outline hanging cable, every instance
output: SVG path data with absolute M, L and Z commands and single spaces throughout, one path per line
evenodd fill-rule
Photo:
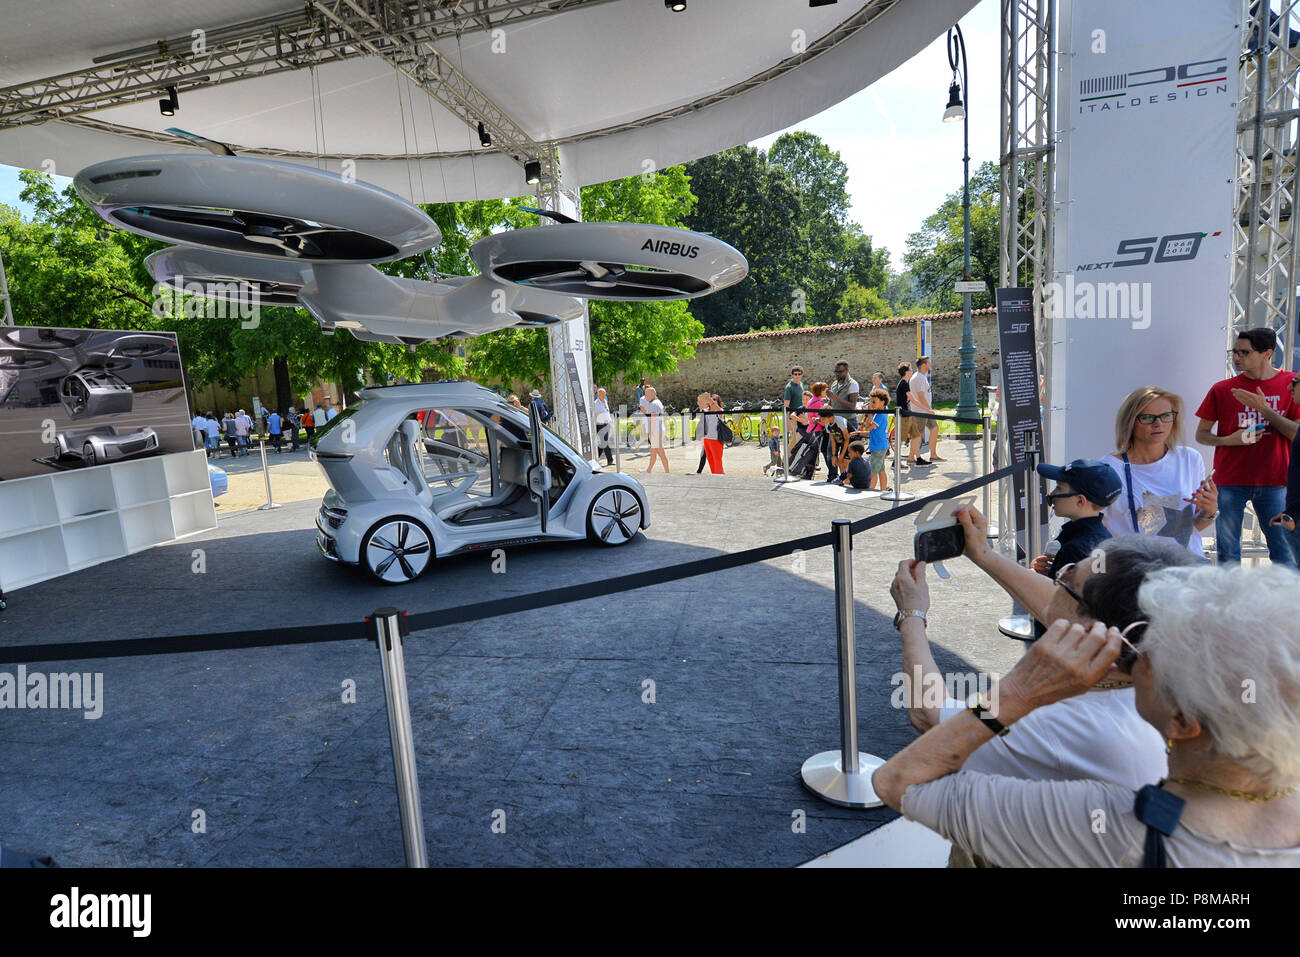
M 410 157 L 405 118 L 406 112 L 402 102 L 401 89 L 401 82 L 402 74 L 395 68 L 394 72 L 395 76 L 396 88 L 403 139 L 403 153 L 406 158 L 409 194 L 412 202 L 415 202 L 412 176 L 410 166 Z

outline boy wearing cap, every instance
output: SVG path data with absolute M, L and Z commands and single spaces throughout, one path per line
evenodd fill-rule
M 1118 475 L 1109 465 L 1092 459 L 1077 459 L 1063 467 L 1044 464 L 1038 466 L 1037 473 L 1058 483 L 1048 497 L 1055 514 L 1068 520 L 1055 540 L 1059 548 L 1053 554 L 1039 555 L 1032 563 L 1033 570 L 1054 579 L 1061 568 L 1086 560 L 1100 542 L 1113 536 L 1100 519 L 1102 511 L 1116 499 L 1123 488 Z

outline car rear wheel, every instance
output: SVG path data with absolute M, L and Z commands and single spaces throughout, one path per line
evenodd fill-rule
M 92 466 L 97 464 L 95 452 L 93 445 L 88 442 L 83 445 L 82 456 L 84 465 L 88 466 Z
M 615 486 L 601 491 L 592 502 L 588 516 L 588 537 L 592 542 L 611 546 L 624 544 L 635 536 L 641 525 L 642 507 L 636 495 L 627 488 Z
M 375 580 L 385 584 L 402 584 L 416 579 L 424 572 L 432 561 L 434 548 L 431 536 L 421 523 L 401 516 L 383 520 L 368 532 L 361 544 L 360 563 Z

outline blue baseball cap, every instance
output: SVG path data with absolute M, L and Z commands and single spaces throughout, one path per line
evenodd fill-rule
M 1112 467 L 1099 461 L 1090 459 L 1077 459 L 1064 466 L 1041 464 L 1037 467 L 1037 472 L 1044 477 L 1059 482 L 1063 482 L 1095 504 L 1108 507 L 1122 492 L 1122 482 Z

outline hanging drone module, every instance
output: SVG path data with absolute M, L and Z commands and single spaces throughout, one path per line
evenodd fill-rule
M 297 292 L 312 279 L 312 267 L 301 260 L 275 259 L 248 256 L 182 246 L 173 246 L 149 255 L 144 262 L 151 276 L 159 283 L 175 292 L 207 299 L 270 306 L 300 307 Z
M 231 253 L 323 263 L 372 263 L 399 260 L 435 247 L 442 237 L 435 223 L 414 204 L 379 188 L 315 169 L 267 160 L 229 156 L 180 154 L 121 158 L 92 165 L 79 172 L 73 182 L 81 198 L 109 223 L 150 238 Z
M 437 282 L 388 276 L 368 266 L 342 266 L 322 265 L 313 269 L 313 281 L 299 292 L 299 299 L 324 328 L 347 328 L 359 339 L 410 344 L 441 338 L 466 338 L 513 326 L 536 327 L 581 316 L 584 308 L 579 300 L 547 291 L 499 282 L 487 277 L 453 277 Z
M 503 281 L 588 299 L 641 301 L 683 299 L 706 295 L 744 279 L 749 269 L 745 257 L 731 246 L 711 236 L 677 228 L 643 224 L 562 222 L 556 224 L 509 231 L 486 237 L 473 245 L 470 256 L 482 273 Z
M 107 161 L 84 169 L 73 180 L 80 195 L 107 222 L 144 236 L 179 243 L 147 258 L 150 274 L 167 288 L 207 300 L 306 308 L 327 336 L 344 327 L 360 339 L 411 345 L 442 338 L 467 338 L 510 327 L 539 328 L 583 315 L 582 299 L 653 301 L 701 297 L 746 278 L 746 258 L 728 244 L 708 235 L 657 225 L 576 222 L 554 212 L 532 210 L 558 224 L 496 233 L 473 244 L 470 256 L 483 275 L 430 281 L 387 276 L 369 264 L 408 258 L 436 246 L 442 238 L 436 224 L 415 205 L 384 190 L 312 168 L 215 152 L 210 155 L 143 156 Z
M 160 453 L 191 451 L 194 447 L 176 335 L 106 330 L 0 326 L 0 432 L 6 439 L 0 446 L 0 478 L 8 479 L 125 460 Z

